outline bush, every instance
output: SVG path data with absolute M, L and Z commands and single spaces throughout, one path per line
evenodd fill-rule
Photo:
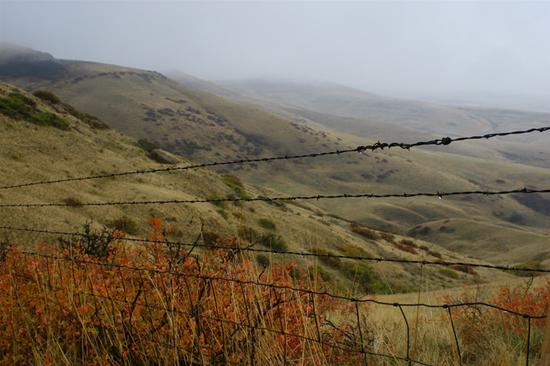
M 64 199 L 64 203 L 71 207 L 78 207 L 82 205 L 82 203 L 79 199 L 72 197 L 71 197 Z
M 330 257 L 326 255 L 333 255 L 335 254 L 331 251 L 321 248 L 312 248 L 312 253 L 319 255 L 321 255 L 317 258 L 323 263 L 328 266 L 334 269 L 341 270 L 342 264 L 342 262 L 340 258 Z
M 65 110 L 72 116 L 77 118 L 88 125 L 94 129 L 100 129 L 105 130 L 110 128 L 107 124 L 102 121 L 97 117 L 87 113 L 81 112 L 76 109 L 69 104 L 63 103 Z
M 418 253 L 414 246 L 413 248 L 412 246 L 405 245 L 400 242 L 401 243 L 394 243 L 394 245 L 397 249 L 413 254 L 418 254 Z
M 275 223 L 268 219 L 263 218 L 258 220 L 258 224 L 263 228 L 267 230 L 274 231 L 276 230 L 276 226 Z
M 67 239 L 63 238 L 58 239 L 58 244 L 61 249 L 69 252 L 70 253 L 75 252 L 87 256 L 93 257 L 101 260 L 105 260 L 116 252 L 113 247 L 114 242 L 118 239 L 116 233 L 108 230 L 104 230 L 101 232 L 95 232 L 91 230 L 91 225 L 88 223 L 83 226 L 83 232 L 81 236 Z
M 231 175 L 226 175 L 222 176 L 222 181 L 236 194 L 238 198 L 245 199 L 250 198 L 242 182 L 237 176 Z
M 57 115 L 52 113 L 39 110 L 35 101 L 17 92 L 13 92 L 4 97 L 0 97 L 0 113 L 17 120 L 23 120 L 38 125 L 45 126 L 49 126 L 63 130 L 69 130 L 69 124 Z
M 467 274 L 476 275 L 477 273 L 472 267 L 465 265 L 453 265 L 449 267 L 455 270 L 462 272 Z
M 406 239 L 402 239 L 399 243 L 405 246 L 413 247 L 414 248 L 418 248 L 418 247 L 412 240 Z M 426 246 L 425 248 L 427 248 Z
M 144 138 L 143 139 L 139 139 L 137 142 L 137 145 L 145 151 L 149 153 L 153 150 L 157 149 L 160 147 L 156 144 L 151 142 Z
M 442 259 L 442 255 L 438 252 L 432 250 L 428 250 L 427 253 L 428 254 L 436 258 Z
M 220 240 L 221 240 L 220 236 L 216 233 L 212 232 L 202 232 L 202 236 L 203 240 L 206 245 L 215 245 L 219 244 Z
M 458 279 L 459 277 L 458 273 L 451 269 L 445 268 L 440 268 L 438 272 L 443 275 L 450 278 L 454 279 Z
M 139 228 L 137 223 L 133 220 L 126 216 L 123 216 L 123 217 L 116 219 L 112 221 L 108 224 L 109 227 L 126 233 L 131 235 L 135 235 L 139 232 Z
M 250 227 L 246 226 L 241 226 L 238 230 L 238 234 L 239 238 L 247 242 L 252 244 L 256 244 L 258 239 L 260 235 L 256 230 Z
M 380 238 L 388 242 L 393 243 L 395 239 L 395 236 L 393 234 L 386 232 L 380 232 Z
M 278 251 L 286 251 L 288 248 L 282 237 L 273 233 L 268 233 L 261 235 L 258 239 L 259 244 L 260 244 L 273 250 Z
M 36 97 L 42 100 L 51 104 L 57 104 L 61 103 L 61 100 L 53 93 L 49 91 L 43 90 L 37 90 L 32 94 Z
M 363 263 L 355 264 L 356 265 L 351 264 L 347 266 L 343 266 L 342 271 L 346 278 L 350 280 L 354 281 L 361 285 L 363 291 L 367 293 L 372 293 L 385 294 L 392 293 L 391 289 L 387 283 L 381 280 L 377 273 L 369 266 Z
M 371 240 L 378 240 L 380 237 L 377 232 L 366 227 L 358 225 L 359 224 L 353 223 L 350 226 L 351 231 L 364 237 Z
M 270 258 L 265 255 L 261 255 L 261 254 L 256 256 L 256 261 L 260 267 L 265 268 L 269 267 L 270 263 Z

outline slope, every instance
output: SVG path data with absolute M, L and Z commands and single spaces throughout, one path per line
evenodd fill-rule
M 30 90 L 49 89 L 84 111 L 98 116 L 111 126 L 137 139 L 145 138 L 167 150 L 201 161 L 206 161 L 324 151 L 368 143 L 373 140 L 334 131 L 305 118 L 275 114 L 256 104 L 237 102 L 180 84 L 154 72 L 93 63 L 55 60 L 64 67 L 63 77 L 51 78 L 21 75 L 5 79 Z M 344 193 L 464 190 L 486 188 L 515 188 L 525 186 L 543 186 L 548 180 L 547 169 L 500 161 L 473 159 L 446 153 L 445 147 L 431 151 L 381 151 L 371 154 L 267 164 L 244 165 L 233 168 L 217 168 L 220 173 L 238 173 L 245 181 L 290 194 Z M 427 240 L 432 240 L 461 252 L 502 262 L 527 262 L 540 259 L 548 241 L 547 212 L 536 209 L 532 202 L 519 201 L 511 197 L 500 197 L 496 199 L 457 199 L 439 200 L 427 199 L 343 201 L 336 204 L 317 203 L 332 213 L 368 226 L 405 235 L 410 232 Z M 443 236 L 438 230 L 416 229 L 419 225 L 433 225 L 438 219 L 456 222 L 452 236 Z M 474 238 L 468 234 L 471 222 L 481 226 L 487 232 Z M 521 235 L 526 232 L 530 235 L 529 250 L 521 250 L 527 244 Z M 409 142 L 412 135 L 404 132 Z M 484 144 L 496 144 L 492 140 Z
M 68 202 L 68 207 L 4 209 L 0 213 L 1 226 L 23 226 L 72 231 L 88 222 L 97 228 L 104 226 L 121 229 L 132 235 L 145 235 L 147 220 L 152 217 L 161 217 L 173 228 L 169 234 L 170 239 L 190 243 L 200 234 L 205 242 L 211 242 L 217 237 L 239 237 L 243 242 L 256 248 L 303 251 L 315 253 L 382 256 L 391 258 L 471 260 L 424 241 L 377 232 L 348 222 L 307 204 L 265 203 L 176 205 L 127 207 L 109 206 L 93 208 L 80 206 L 80 202 L 143 199 L 183 199 L 248 195 L 252 196 L 278 194 L 276 192 L 242 184 L 236 176 L 222 176 L 207 170 L 153 174 L 86 181 L 2 191 L 0 195 L 1 202 Z M 157 166 L 135 140 L 112 130 L 99 127 L 78 118 L 80 114 L 70 107 L 50 97 L 37 98 L 7 84 L 0 84 L 0 158 L 1 164 L 0 185 L 65 176 L 76 176 L 130 169 L 138 169 Z M 415 265 L 378 263 L 373 265 L 363 262 L 326 258 L 322 260 L 308 257 L 261 254 L 258 263 L 292 260 L 330 280 L 343 291 L 361 293 L 375 291 L 384 293 L 414 290 L 419 267 Z M 464 281 L 471 283 L 490 280 L 494 277 L 505 279 L 509 274 L 481 269 L 475 275 L 457 270 L 432 267 L 424 272 L 435 288 L 455 286 Z M 54 117 L 64 125 L 40 123 L 30 117 L 15 116 L 6 109 L 8 101 L 12 111 L 21 109 Z M 48 240 L 41 235 L 7 232 L 1 234 L 11 241 L 25 242 L 37 240 Z

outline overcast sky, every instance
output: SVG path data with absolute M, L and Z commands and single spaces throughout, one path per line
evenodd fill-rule
M 261 2 L 162 2 L 8 2 L 0 0 L 0 39 L 49 52 L 58 58 L 81 59 L 119 64 L 163 71 L 175 69 L 203 78 L 213 80 L 263 77 L 331 81 L 389 95 L 404 96 L 441 95 L 487 93 L 509 95 L 550 96 L 550 2 L 480 2 L 377 2 L 353 3 L 331 2 Z

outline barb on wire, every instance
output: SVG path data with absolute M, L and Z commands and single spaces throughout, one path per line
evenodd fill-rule
M 436 146 L 445 146 L 455 142 L 470 140 L 478 140 L 513 135 L 527 134 L 537 132 L 545 132 L 550 130 L 550 126 L 530 129 L 470 136 L 453 138 L 447 137 L 411 143 L 395 142 L 388 143 L 378 142 L 374 144 L 358 146 L 354 148 L 315 153 L 288 155 L 260 158 L 240 159 L 236 160 L 202 163 L 194 164 L 183 166 L 179 166 L 122 171 L 96 175 L 54 179 L 0 186 L 0 190 L 4 190 L 34 186 L 47 185 L 70 182 L 91 180 L 143 174 L 189 170 L 212 167 L 276 161 L 283 160 L 290 160 L 308 158 L 315 158 L 333 155 L 339 155 L 347 153 L 358 153 L 366 151 L 373 151 L 394 148 L 399 148 L 408 150 L 414 147 L 427 146 L 431 145 Z
M 219 276 L 209 275 L 197 273 L 186 273 L 175 271 L 155 269 L 143 267 L 138 267 L 114 263 L 100 262 L 68 256 L 58 256 L 29 251 L 19 251 L 25 255 L 53 259 L 51 260 L 69 261 L 73 263 L 118 269 L 123 269 L 142 272 L 148 272 L 158 274 L 166 274 L 178 277 L 191 278 L 207 281 L 216 281 L 229 282 L 238 284 L 259 286 L 274 289 L 284 289 L 305 294 L 311 294 L 319 296 L 324 296 L 335 299 L 361 303 L 371 303 L 384 306 L 399 307 L 422 307 L 436 309 L 442 309 L 466 307 L 485 307 L 520 317 L 535 319 L 546 319 L 546 314 L 534 314 L 522 313 L 493 304 L 482 302 L 467 302 L 444 304 L 414 303 L 402 303 L 382 301 L 371 298 L 359 298 L 335 294 L 325 291 L 319 291 L 275 283 L 264 282 L 257 280 L 248 280 Z
M 137 243 L 154 244 L 165 244 L 165 245 L 207 249 L 212 250 L 221 250 L 237 252 L 245 252 L 288 255 L 306 257 L 329 258 L 353 260 L 360 260 L 374 262 L 385 262 L 409 264 L 431 265 L 436 266 L 464 266 L 491 269 L 506 271 L 541 273 L 550 273 L 550 269 L 523 267 L 518 267 L 511 265 L 498 265 L 468 262 L 439 260 L 435 261 L 402 259 L 370 256 L 359 256 L 334 254 L 267 249 L 255 248 L 249 246 L 245 247 L 226 246 L 194 242 L 188 243 L 179 241 L 163 240 L 162 241 L 140 238 L 123 237 L 119 240 Z M 72 232 L 45 230 L 17 227 L 5 226 L 0 226 L 0 230 L 25 232 L 53 235 L 85 237 L 86 234 L 78 232 Z
M 0 208 L 33 208 L 56 207 L 70 207 L 74 208 L 112 206 L 129 206 L 152 205 L 181 204 L 217 203 L 230 202 L 263 202 L 286 201 L 322 200 L 331 199 L 347 199 L 368 198 L 372 199 L 385 198 L 440 197 L 471 195 L 493 196 L 496 195 L 521 194 L 546 193 L 550 193 L 550 188 L 540 189 L 532 189 L 524 187 L 516 189 L 495 191 L 483 190 L 458 191 L 446 192 L 423 192 L 401 193 L 381 194 L 371 193 L 349 194 L 315 195 L 289 196 L 268 197 L 260 196 L 252 198 L 238 198 L 234 197 L 207 199 L 186 199 L 129 201 L 91 202 L 78 203 L 68 202 L 57 203 L 53 202 L 47 203 L 10 203 L 0 204 Z

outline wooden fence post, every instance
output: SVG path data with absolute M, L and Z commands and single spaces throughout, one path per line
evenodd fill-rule
M 548 312 L 548 313 L 546 321 L 546 325 L 541 354 L 542 354 L 541 358 L 541 366 L 550 366 L 550 306 Z

